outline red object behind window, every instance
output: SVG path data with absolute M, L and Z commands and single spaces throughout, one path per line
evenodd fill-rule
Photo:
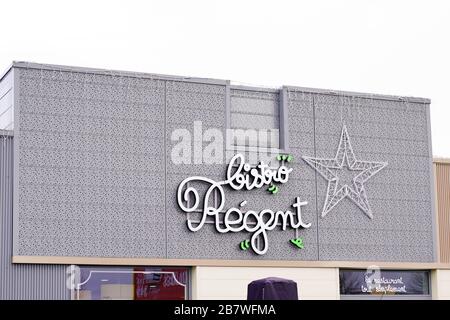
M 178 281 L 186 286 L 188 274 L 188 269 L 168 268 L 162 268 L 159 270 L 140 268 L 134 268 L 135 273 L 133 278 L 134 282 L 134 300 L 184 300 L 188 297 L 185 296 L 185 287 L 179 284 L 174 278 L 174 275 Z M 159 271 L 166 272 L 173 272 L 173 274 L 167 273 L 159 273 Z M 155 273 L 144 273 L 144 271 L 150 272 L 151 271 Z

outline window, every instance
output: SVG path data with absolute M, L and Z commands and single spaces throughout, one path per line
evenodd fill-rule
M 430 275 L 429 271 L 395 270 L 389 270 L 370 269 L 366 270 L 340 270 L 340 290 L 341 298 L 346 299 L 397 299 L 401 298 L 412 299 L 431 299 L 430 284 Z
M 73 298 L 76 300 L 184 300 L 188 299 L 189 268 L 165 267 L 160 268 L 156 267 L 79 267 L 79 279 L 77 287 L 73 291 Z
M 263 91 L 259 88 L 255 89 L 244 87 L 231 87 L 229 91 L 229 118 L 227 130 L 227 149 L 239 151 L 272 151 L 277 152 L 280 148 L 280 133 L 282 114 L 282 105 L 280 97 L 280 90 L 270 89 Z

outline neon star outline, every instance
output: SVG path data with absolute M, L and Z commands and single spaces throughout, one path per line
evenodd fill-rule
M 344 124 L 341 133 L 339 145 L 334 159 L 319 158 L 303 156 L 303 160 L 314 169 L 323 177 L 328 181 L 327 193 L 321 215 L 323 217 L 328 213 L 342 200 L 347 197 L 353 202 L 371 219 L 374 217 L 368 201 L 366 192 L 364 187 L 364 183 L 389 164 L 386 162 L 362 161 L 357 160 L 352 148 L 346 126 Z M 353 186 L 339 184 L 339 178 L 338 173 L 346 165 L 350 171 L 360 172 L 353 177 Z

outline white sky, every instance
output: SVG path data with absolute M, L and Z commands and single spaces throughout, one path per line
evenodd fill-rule
M 450 0 L 419 1 L 405 0 L 306 1 L 292 0 L 265 1 L 261 0 L 179 0 L 144 1 L 130 0 L 78 0 L 52 1 L 0 0 L 0 67 L 2 71 L 14 60 L 177 75 L 226 79 L 247 84 L 269 86 L 291 85 L 350 91 L 425 97 L 431 99 L 433 155 L 450 157 L 450 91 Z

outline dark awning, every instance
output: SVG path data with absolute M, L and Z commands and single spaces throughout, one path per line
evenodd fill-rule
M 262 279 L 256 280 L 252 282 L 248 285 L 247 300 L 298 300 L 297 282 L 291 280 L 275 277 L 269 277 Z

